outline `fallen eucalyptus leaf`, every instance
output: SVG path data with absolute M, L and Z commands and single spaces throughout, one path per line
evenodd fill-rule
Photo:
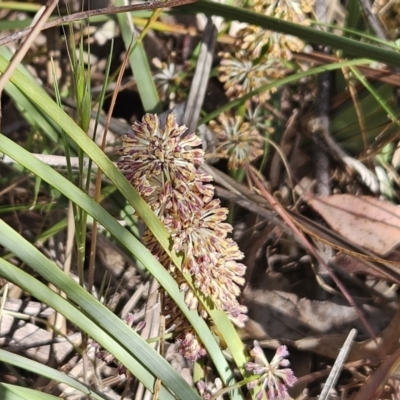
M 380 255 L 385 256 L 392 252 L 400 243 L 400 208 L 388 202 L 371 197 L 365 196 L 357 196 L 346 194 L 341 195 L 323 196 L 309 198 L 308 203 L 315 211 L 319 213 L 330 226 L 344 237 L 359 245 Z

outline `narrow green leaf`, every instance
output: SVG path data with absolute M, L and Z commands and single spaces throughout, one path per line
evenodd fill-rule
M 133 27 L 133 23 L 130 13 L 123 14 L 118 14 L 117 17 L 121 30 L 122 35 L 127 52 L 132 45 L 133 49 L 129 55 L 130 64 L 141 99 L 144 108 L 146 112 L 154 112 L 159 113 L 162 111 L 160 101 L 158 95 L 151 72 L 146 53 L 142 43 L 135 38 L 136 33 Z M 129 4 L 124 0 L 115 0 L 115 6 L 121 6 Z
M 196 13 L 204 13 L 207 15 L 218 15 L 223 17 L 228 20 L 236 20 L 259 26 L 265 29 L 271 30 L 296 36 L 309 43 L 321 44 L 343 50 L 346 56 L 355 57 L 364 57 L 367 55 L 372 60 L 380 61 L 396 67 L 400 64 L 400 53 L 398 52 L 384 49 L 377 46 L 326 32 L 310 27 L 289 22 L 278 18 L 270 17 L 238 7 L 234 7 L 228 5 L 207 0 L 202 0 L 184 7 L 185 10 Z
M 35 390 L 15 385 L 8 384 L 4 383 L 0 383 L 0 398 L 3 400 L 59 400 L 59 397 L 48 394 Z
M 28 274 L 0 258 L 0 275 L 27 291 L 33 294 L 41 301 L 58 311 L 69 320 L 78 326 L 107 349 L 137 377 L 150 391 L 154 391 L 154 376 L 159 377 L 165 387 L 170 385 L 178 398 L 184 400 L 188 398 L 199 399 L 195 392 L 169 364 L 135 332 L 73 280 L 62 272 L 59 268 L 4 222 L 0 219 L 0 229 L 2 233 L 0 237 L 0 243 L 14 253 L 18 253 L 18 257 L 29 265 L 47 280 L 52 283 L 80 307 L 84 314 L 79 309 Z M 164 388 L 163 393 L 169 399 L 173 399 Z
M 94 391 L 88 386 L 67 375 L 64 373 L 23 356 L 16 354 L 0 349 L 0 361 L 28 371 L 30 371 L 54 381 L 68 385 L 70 387 L 80 391 L 84 394 L 90 396 L 94 400 L 109 400 L 108 396 Z M 32 277 L 21 274 L 21 279 L 23 279 L 26 284 L 31 283 L 32 280 L 35 281 Z M 0 259 L 0 266 L 2 267 L 2 271 L 9 268 L 11 264 L 10 265 L 4 264 L 4 260 Z M 37 287 L 41 289 L 45 291 L 49 289 L 43 285 Z M 33 286 L 29 285 L 28 289 L 30 290 L 35 286 L 36 282 L 33 282 Z M 39 290 L 37 294 L 43 294 L 42 290 Z M 74 309 L 74 313 L 77 317 L 76 309 Z M 76 320 L 79 322 L 80 318 Z M 16 268 L 14 265 L 12 268 Z M 61 312 L 64 310 L 58 310 Z M 87 318 L 84 315 L 83 318 Z M 0 397 L 0 398 L 4 399 L 4 397 Z M 82 314 L 78 311 L 80 315 Z

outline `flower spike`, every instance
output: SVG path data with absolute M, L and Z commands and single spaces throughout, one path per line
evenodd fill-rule
M 158 116 L 154 114 L 146 114 L 141 121 L 135 122 L 132 128 L 133 134 L 125 134 L 122 138 L 123 146 L 120 151 L 121 157 L 117 167 L 126 172 L 127 178 L 150 206 L 163 223 L 171 236 L 174 250 L 183 254 L 182 271 L 175 268 L 164 251 L 149 230 L 144 233 L 143 241 L 160 262 L 172 275 L 185 295 L 185 302 L 191 310 L 197 309 L 200 315 L 209 323 L 209 318 L 202 305 L 202 300 L 210 299 L 217 309 L 225 312 L 236 325 L 243 326 L 246 319 L 247 308 L 236 300 L 240 293 L 240 286 L 244 284 L 245 265 L 236 262 L 244 257 L 238 246 L 228 235 L 232 230 L 232 226 L 225 222 L 228 210 L 220 206 L 220 201 L 214 198 L 214 188 L 210 183 L 213 179 L 196 168 L 204 162 L 204 151 L 197 148 L 202 142 L 195 134 L 184 135 L 187 127 L 176 124 L 175 116 L 171 113 L 167 118 L 165 126 L 161 126 Z M 205 351 L 196 334 L 177 306 L 165 294 L 164 307 L 168 326 L 174 325 L 179 333 L 177 339 L 180 344 L 180 353 L 190 359 L 195 360 L 204 355 Z M 194 292 L 187 283 L 183 274 L 188 274 L 193 278 Z

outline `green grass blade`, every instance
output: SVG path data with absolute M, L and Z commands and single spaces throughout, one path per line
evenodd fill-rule
M 350 67 L 350 69 L 357 78 L 362 84 L 369 92 L 379 105 L 390 118 L 393 122 L 395 122 L 399 127 L 400 123 L 400 122 L 397 118 L 396 114 L 386 102 L 385 99 L 381 98 L 377 92 L 374 88 L 364 77 L 355 67 Z
M 367 43 L 322 31 L 314 28 L 285 21 L 281 19 L 270 17 L 238 7 L 234 7 L 228 5 L 207 0 L 199 0 L 201 1 L 185 6 L 186 12 L 201 13 L 208 15 L 218 15 L 223 17 L 228 20 L 236 20 L 259 26 L 265 29 L 271 30 L 296 36 L 305 41 L 311 43 L 323 44 L 337 49 L 341 49 L 347 56 L 354 57 L 364 57 L 367 55 L 372 60 L 380 61 L 396 67 L 400 64 L 400 53 L 395 51 L 387 50 Z
M 143 106 L 146 112 L 155 112 L 160 113 L 162 110 L 161 105 L 153 79 L 145 50 L 142 43 L 137 40 L 134 36 L 136 34 L 133 29 L 132 20 L 130 13 L 126 13 L 122 14 L 118 14 L 117 18 L 120 26 L 121 32 L 127 52 L 131 45 L 134 47 L 129 56 L 130 65 L 131 67 Z M 127 5 L 126 0 L 115 0 L 115 6 L 120 6 Z
M 105 395 L 92 390 L 91 388 L 64 373 L 35 361 L 19 355 L 0 349 L 0 361 L 4 363 L 10 364 L 16 367 L 30 371 L 54 381 L 66 384 L 70 387 L 80 391 L 84 394 L 91 397 L 94 400 L 108 400 L 109 398 Z M 11 264 L 7 265 L 4 260 L 0 259 L 1 271 L 17 268 Z M 26 274 L 21 274 L 21 278 L 27 283 L 35 280 L 30 276 L 27 277 Z M 39 289 L 49 290 L 48 288 L 41 284 L 42 287 Z M 32 282 L 33 286 L 29 285 L 29 289 L 32 289 L 36 283 Z M 14 272 L 18 275 L 18 270 Z M 44 292 L 39 291 L 39 294 Z
M 39 5 L 41 4 L 33 4 L 24 2 L 14 1 L 3 1 L 1 2 L 0 3 L 0 9 L 4 9 L 17 11 L 24 12 L 31 12 L 35 13 L 39 11 L 41 6 Z
M 34 247 L 0 219 L 0 229 L 3 234 L 0 238 L 0 243 L 14 253 L 18 253 L 18 257 L 29 265 L 37 272 L 67 295 L 69 299 L 78 305 L 84 314 L 60 296 L 32 277 L 6 261 L 0 258 L 0 275 L 33 294 L 40 300 L 52 307 L 78 326 L 106 348 L 118 359 L 152 392 L 154 385 L 154 376 L 159 377 L 164 385 L 170 387 L 178 397 L 183 400 L 187 398 L 199 398 L 193 390 L 179 374 L 152 348 L 136 333 L 115 315 L 57 267 Z
M 0 383 L 0 398 L 3 400 L 59 400 L 59 397 L 48 394 L 35 390 L 24 387 L 4 383 Z

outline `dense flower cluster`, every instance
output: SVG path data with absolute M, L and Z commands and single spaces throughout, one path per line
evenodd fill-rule
M 246 94 L 272 82 L 274 80 L 284 77 L 288 70 L 285 66 L 282 60 L 272 57 L 264 57 L 261 63 L 254 55 L 242 49 L 233 53 L 226 52 L 218 54 L 221 58 L 221 63 L 219 69 L 219 79 L 224 84 L 224 88 L 228 97 L 235 98 Z M 268 91 L 263 91 L 252 98 L 262 104 L 270 98 Z
M 248 362 L 245 366 L 247 370 L 252 372 L 257 375 L 262 375 L 257 379 L 252 381 L 246 386 L 250 389 L 253 388 L 257 385 L 262 384 L 262 389 L 256 394 L 256 400 L 261 400 L 265 391 L 269 399 L 284 399 L 289 397 L 287 386 L 291 387 L 295 383 L 297 379 L 290 368 L 285 368 L 290 365 L 289 361 L 285 359 L 289 354 L 285 345 L 279 346 L 271 362 L 268 362 L 262 349 L 256 340 L 254 343 L 254 348 L 250 351 L 250 355 L 254 358 L 254 362 Z
M 157 115 L 147 114 L 132 126 L 133 134 L 125 134 L 122 139 L 124 145 L 120 151 L 122 156 L 117 166 L 126 173 L 127 178 L 150 206 L 163 223 L 171 235 L 174 250 L 183 254 L 182 272 L 174 267 L 167 256 L 150 231 L 146 231 L 143 239 L 149 249 L 173 276 L 185 294 L 185 301 L 190 309 L 197 309 L 204 318 L 208 317 L 199 300 L 199 293 L 211 300 L 216 308 L 225 312 L 236 325 L 243 326 L 247 309 L 238 302 L 237 297 L 240 293 L 240 286 L 244 284 L 245 265 L 236 262 L 244 257 L 235 242 L 227 236 L 233 228 L 225 221 L 228 210 L 221 207 L 218 199 L 213 199 L 214 189 L 210 183 L 213 179 L 196 168 L 204 162 L 204 151 L 196 147 L 202 142 L 195 134 L 184 135 L 186 127 L 177 125 L 174 114 L 170 113 L 167 118 L 165 126 L 161 126 Z M 194 332 L 178 308 L 166 295 L 164 309 L 169 326 L 175 325 L 179 332 L 180 352 L 194 361 L 205 353 Z M 192 291 L 182 273 L 191 274 L 196 291 Z
M 216 156 L 228 159 L 228 169 L 236 169 L 254 160 L 263 154 L 264 140 L 260 134 L 259 130 L 239 116 L 232 117 L 222 113 L 218 118 L 218 122 L 214 121 L 210 121 L 210 129 L 215 133 L 219 143 L 216 152 Z
M 218 392 L 218 390 L 222 389 L 223 386 L 221 380 L 217 378 L 214 383 L 210 382 L 209 381 L 207 385 L 204 381 L 201 381 L 197 382 L 197 388 L 203 400 L 210 400 L 212 397 L 216 400 L 222 400 L 224 396 L 219 396 L 215 397 L 216 392 Z
M 255 57 L 259 57 L 263 49 L 271 56 L 282 59 L 291 59 L 291 53 L 302 51 L 304 47 L 304 42 L 293 36 L 265 30 L 259 27 L 249 26 L 239 32 L 237 40 L 240 47 L 252 53 Z M 307 14 L 312 12 L 314 0 L 253 0 L 253 10 L 259 13 L 295 23 L 305 25 L 309 24 Z
M 264 29 L 258 26 L 249 25 L 237 32 L 234 49 L 231 53 L 225 52 L 220 52 L 221 62 L 219 69 L 219 79 L 223 84 L 227 95 L 232 98 L 242 96 L 290 73 L 294 66 L 287 61 L 292 59 L 292 52 L 299 52 L 304 49 L 305 43 L 296 37 Z M 249 2 L 243 2 L 246 7 L 261 14 L 304 25 L 310 23 L 306 15 L 312 11 L 314 0 L 254 0 Z M 269 99 L 269 92 L 265 91 L 253 97 L 253 101 L 263 103 Z
M 190 64 L 181 64 L 176 62 L 176 52 L 169 53 L 168 61 L 162 61 L 157 58 L 153 58 L 152 63 L 155 68 L 155 72 L 153 76 L 154 81 L 158 90 L 158 92 L 162 101 L 169 101 L 170 109 L 175 104 L 186 97 L 186 89 L 188 84 L 187 79 L 190 74 Z

